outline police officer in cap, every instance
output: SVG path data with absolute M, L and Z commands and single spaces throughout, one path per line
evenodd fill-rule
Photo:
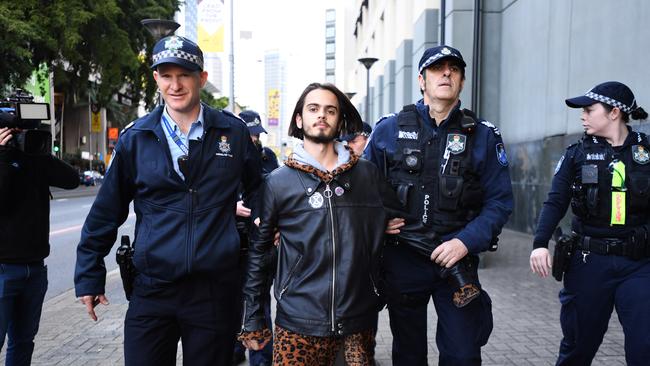
M 372 127 L 367 123 L 363 121 L 363 127 L 361 131 L 345 135 L 346 136 L 341 137 L 341 141 L 347 143 L 348 146 L 354 151 L 356 155 L 361 156 L 367 144 L 368 139 L 372 132 Z
M 460 51 L 448 46 L 437 46 L 426 50 L 420 59 L 418 80 L 423 99 L 413 105 L 405 106 L 399 114 L 389 116 L 377 124 L 365 152 L 365 157 L 376 164 L 391 182 L 409 214 L 397 238 L 397 245 L 387 245 L 384 255 L 384 282 L 393 337 L 393 365 L 427 365 L 427 304 L 432 297 L 438 316 L 436 341 L 440 353 L 439 365 L 477 365 L 481 363 L 480 349 L 487 341 L 492 329 L 491 301 L 486 291 L 480 289 L 476 272 L 478 254 L 491 248 L 513 209 L 513 199 L 506 155 L 500 132 L 493 124 L 477 118 L 471 111 L 461 108 L 459 97 L 465 80 L 465 63 Z M 459 291 L 450 274 L 451 269 L 462 269 L 461 277 L 469 275 L 472 292 Z
M 203 54 L 195 43 L 183 37 L 169 36 L 158 41 L 153 50 L 153 75 L 165 103 L 131 124 L 121 133 L 103 184 L 85 222 L 78 247 L 75 275 L 75 289 L 91 318 L 97 320 L 95 308 L 98 304 L 108 305 L 105 290 L 106 269 L 103 261 L 116 239 L 118 229 L 128 216 L 129 204 L 133 201 L 137 219 L 133 262 L 137 271 L 124 326 L 124 352 L 126 365 L 175 365 L 178 341 L 182 340 L 184 365 L 225 365 L 231 362 L 234 338 L 238 327 L 239 302 L 236 293 L 240 291 L 239 270 L 239 236 L 235 228 L 235 208 L 239 184 L 243 184 L 245 201 L 251 200 L 247 205 L 257 211 L 255 197 L 261 178 L 261 166 L 258 152 L 244 123 L 235 115 L 200 103 L 199 94 L 207 79 L 207 73 L 203 69 Z
M 261 124 L 260 114 L 253 110 L 244 110 L 239 115 L 246 123 L 253 142 L 259 151 L 262 163 L 262 175 L 264 177 L 279 167 L 278 161 L 276 155 L 270 148 L 262 146 L 260 138 L 261 133 L 268 133 Z M 250 225 L 250 218 L 251 210 L 245 205 L 242 199 L 237 202 L 236 214 L 237 216 L 237 227 L 240 234 L 242 249 L 247 254 L 249 242 L 249 237 L 248 228 Z M 271 365 L 273 344 L 271 340 L 262 350 L 249 350 L 249 365 L 254 366 Z M 235 365 L 245 360 L 245 348 L 240 342 L 236 342 L 234 351 L 232 364 Z M 265 310 L 266 319 L 269 321 L 268 328 L 272 330 L 271 320 L 270 293 L 264 294 L 265 304 Z M 275 246 L 269 252 L 271 263 L 275 262 L 274 258 L 276 253 Z M 242 270 L 246 269 L 246 260 L 247 256 L 243 256 L 241 262 Z M 271 275 L 268 281 L 272 281 Z
M 274 152 L 270 148 L 262 146 L 260 135 L 268 132 L 262 127 L 260 114 L 253 110 L 245 110 L 238 115 L 245 121 L 250 133 L 252 141 L 258 148 L 261 154 L 263 175 L 264 177 L 275 169 L 279 167 L 277 157 Z
M 578 143 L 569 146 L 557 165 L 548 197 L 541 211 L 530 258 L 531 270 L 543 277 L 548 276 L 551 266 L 551 256 L 547 248 L 549 240 L 570 204 L 574 215 L 572 222 L 573 242 L 565 268 L 553 268 L 553 272 L 564 269 L 564 286 L 559 295 L 563 336 L 556 365 L 590 365 L 607 329 L 614 306 L 624 330 L 626 360 L 628 365 L 647 365 L 650 359 L 650 252 L 648 228 L 650 224 L 650 142 L 646 134 L 634 131 L 627 124 L 630 119 L 646 119 L 648 115 L 637 103 L 631 90 L 621 82 L 609 81 L 597 85 L 584 95 L 565 100 L 570 108 L 582 108 L 581 119 L 585 134 Z

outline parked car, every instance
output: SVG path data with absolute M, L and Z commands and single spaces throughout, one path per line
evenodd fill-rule
M 103 180 L 103 174 L 102 176 L 99 172 L 92 170 L 88 170 L 83 172 L 84 173 L 80 175 L 80 184 L 84 184 L 86 186 L 94 186 L 97 184 L 101 184 Z

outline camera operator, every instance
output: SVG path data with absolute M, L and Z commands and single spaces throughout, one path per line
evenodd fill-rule
M 72 190 L 79 185 L 79 176 L 74 168 L 46 152 L 34 154 L 24 152 L 11 141 L 22 131 L 16 128 L 2 127 L 0 131 L 0 329 L 0 350 L 8 333 L 8 345 L 6 355 L 6 365 L 30 365 L 34 344 L 34 338 L 38 330 L 42 306 L 47 287 L 47 269 L 43 261 L 49 254 L 49 226 L 50 198 L 49 185 Z

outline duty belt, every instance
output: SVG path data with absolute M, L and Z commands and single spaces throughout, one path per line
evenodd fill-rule
M 587 236 L 579 236 L 577 242 L 577 248 L 580 250 L 603 255 L 610 255 L 625 256 L 635 258 L 650 257 L 650 247 L 645 243 L 634 243 L 632 239 L 612 238 L 598 238 Z

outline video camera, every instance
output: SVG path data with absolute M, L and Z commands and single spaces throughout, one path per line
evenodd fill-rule
M 25 91 L 17 88 L 8 98 L 0 103 L 0 128 L 7 127 L 11 129 L 18 129 L 22 131 L 18 132 L 13 132 L 14 138 L 10 141 L 10 145 L 30 155 L 45 155 L 50 153 L 52 137 L 50 132 L 38 129 L 42 120 L 50 120 L 50 109 L 48 103 L 34 103 L 32 95 Z

